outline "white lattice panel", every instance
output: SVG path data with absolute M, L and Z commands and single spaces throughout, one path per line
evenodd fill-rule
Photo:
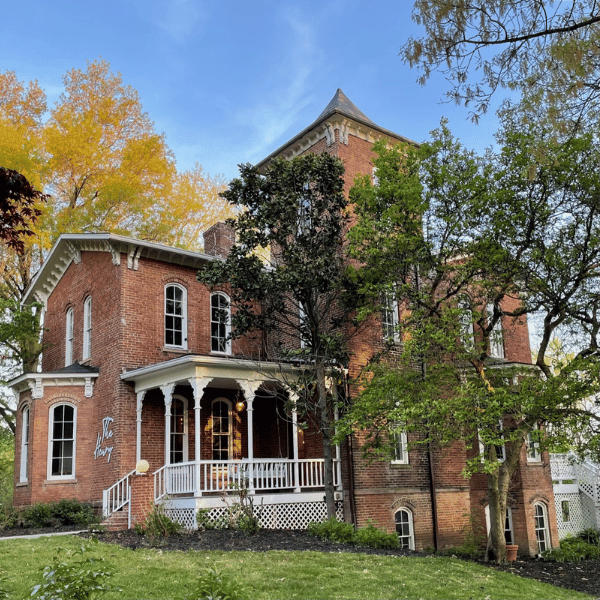
M 269 529 L 306 529 L 309 523 L 315 521 L 324 521 L 327 517 L 327 510 L 324 502 L 309 502 L 305 503 L 271 504 L 255 507 L 256 512 L 260 515 L 260 524 L 262 528 Z M 214 524 L 218 524 L 223 518 L 227 518 L 228 510 L 226 507 L 212 508 L 208 513 L 206 518 Z M 339 521 L 343 521 L 343 506 L 341 502 L 336 502 L 336 516 Z
M 181 524 L 185 529 L 191 530 L 196 528 L 195 511 L 193 508 L 185 509 L 169 508 L 165 508 L 164 511 L 167 517 L 176 522 Z
M 560 540 L 569 535 L 573 535 L 587 528 L 595 527 L 595 519 L 590 520 L 589 511 L 584 508 L 581 495 L 577 493 L 571 494 L 555 494 L 555 503 L 557 519 L 557 524 Z M 569 501 L 569 521 L 563 521 L 562 501 Z

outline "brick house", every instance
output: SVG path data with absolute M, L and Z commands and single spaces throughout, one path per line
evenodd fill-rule
M 316 431 L 299 429 L 296 413 L 282 419 L 283 404 L 291 392 L 278 379 L 280 365 L 260 361 L 260 340 L 227 340 L 228 325 L 223 316 L 229 309 L 227 290 L 210 290 L 195 279 L 198 269 L 209 261 L 221 260 L 233 243 L 231 229 L 219 223 L 205 233 L 203 254 L 111 234 L 65 234 L 58 239 L 28 290 L 25 302 L 38 301 L 44 305 L 45 349 L 41 372 L 24 374 L 10 382 L 18 398 L 14 504 L 19 506 L 71 497 L 100 506 L 114 528 L 142 518 L 155 502 L 162 502 L 170 516 L 193 528 L 198 509 L 208 509 L 213 518 L 224 512 L 223 493 L 234 484 L 248 486 L 265 527 L 299 528 L 325 516 L 322 445 Z M 388 531 L 398 530 L 403 546 L 418 549 L 461 544 L 472 515 L 485 529 L 486 481 L 483 475 L 467 480 L 461 474 L 467 453 L 460 443 L 445 451 L 406 450 L 406 439 L 399 439 L 396 460 L 369 464 L 361 457 L 359 433 L 337 449 L 334 470 L 338 516 L 362 526 L 370 519 Z M 346 194 L 357 174 L 373 173 L 371 144 L 381 138 L 394 142 L 412 142 L 373 123 L 339 90 L 316 121 L 258 164 L 262 169 L 276 156 L 290 157 L 307 152 L 330 152 L 344 161 Z M 548 546 L 559 543 L 548 458 L 523 451 L 507 518 L 507 536 L 526 553 L 538 553 L 540 539 Z M 530 363 L 527 324 L 505 323 L 498 364 Z M 383 328 L 390 324 L 374 320 L 361 337 L 352 341 L 349 375 L 353 375 L 383 345 Z M 135 470 L 142 460 L 150 466 L 144 475 Z M 387 317 L 398 320 L 396 307 Z

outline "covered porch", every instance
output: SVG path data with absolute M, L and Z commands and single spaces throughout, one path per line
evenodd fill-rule
M 193 528 L 196 512 L 201 509 L 220 511 L 229 495 L 241 489 L 247 490 L 256 505 L 297 504 L 324 504 L 324 463 L 321 434 L 314 428 L 299 425 L 293 390 L 284 384 L 293 376 L 293 368 L 283 374 L 281 365 L 220 357 L 186 356 L 124 373 L 120 378 L 133 384 L 136 392 L 136 466 L 142 459 L 149 463 L 148 474 L 153 476 L 153 503 L 160 503 L 180 521 Z M 134 471 L 104 493 L 105 515 L 112 512 L 111 506 L 123 505 L 129 483 L 124 479 L 134 476 Z M 340 456 L 338 447 L 334 469 L 334 482 L 339 500 L 342 496 Z

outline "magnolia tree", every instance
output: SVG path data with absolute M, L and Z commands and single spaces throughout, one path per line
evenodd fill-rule
M 357 179 L 351 193 L 358 221 L 350 233 L 351 254 L 361 263 L 355 277 L 369 293 L 393 294 L 402 310 L 398 334 L 401 344 L 393 358 L 382 355 L 365 369 L 361 392 L 344 417 L 341 434 L 360 428 L 369 432 L 364 451 L 385 454 L 396 430 L 408 431 L 413 445 L 432 443 L 442 447 L 463 440 L 469 452 L 465 476 L 481 471 L 487 474 L 490 515 L 489 550 L 499 562 L 505 559 L 504 519 L 510 484 L 526 440 L 540 451 L 578 442 L 580 451 L 598 451 L 598 414 L 584 402 L 598 392 L 598 365 L 600 230 L 598 210 L 600 148 L 593 136 L 580 136 L 559 146 L 550 130 L 522 123 L 519 129 L 507 121 L 498 139 L 500 150 L 479 157 L 461 147 L 443 124 L 431 142 L 418 149 L 375 144 L 378 185 L 372 185 L 369 178 Z M 522 326 L 528 320 L 535 322 L 535 364 L 511 363 L 498 357 L 499 329 Z M 572 341 L 577 348 L 558 362 L 551 345 L 555 338 Z M 504 461 L 498 454 L 505 447 Z
M 348 225 L 347 200 L 343 193 L 343 164 L 328 154 L 309 154 L 288 161 L 281 159 L 274 160 L 263 174 L 249 164 L 240 167 L 240 178 L 232 181 L 228 190 L 222 194 L 239 212 L 239 216 L 230 222 L 236 232 L 236 242 L 225 262 L 215 261 L 198 274 L 199 280 L 211 286 L 227 285 L 230 290 L 232 309 L 231 336 L 237 338 L 257 333 L 261 339 L 266 334 L 266 359 L 296 366 L 293 376 L 286 378 L 286 383 L 294 392 L 294 407 L 302 419 L 311 420 L 322 433 L 326 500 L 329 517 L 334 516 L 333 453 L 334 415 L 344 388 L 342 370 L 347 361 L 347 341 L 352 332 L 352 302 L 356 298 L 348 281 L 345 256 L 343 250 L 343 234 Z

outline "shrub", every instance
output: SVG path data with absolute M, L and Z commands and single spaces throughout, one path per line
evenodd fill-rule
M 166 515 L 163 505 L 156 505 L 147 516 L 143 523 L 136 524 L 134 528 L 137 533 L 147 535 L 154 538 L 160 538 L 179 533 L 183 530 L 183 526 L 176 522 Z
M 58 502 L 51 504 L 51 515 L 55 518 L 63 525 L 88 525 L 97 520 L 91 505 L 82 503 L 75 499 L 68 500 L 64 499 Z
M 322 522 L 313 522 L 308 525 L 307 532 L 316 537 L 338 543 L 348 543 L 353 541 L 355 530 L 352 524 L 344 522 L 340 522 L 334 517 Z
M 583 560 L 600 559 L 600 549 L 597 545 L 591 544 L 579 538 L 568 537 L 560 541 L 560 548 L 556 548 L 542 552 L 542 558 L 547 561 L 562 562 L 578 562 Z
M 578 533 L 575 537 L 586 542 L 597 546 L 600 545 L 600 531 L 594 528 L 588 528 Z
M 65 551 L 59 548 L 51 566 L 44 567 L 42 578 L 42 583 L 34 586 L 31 591 L 31 597 L 38 600 L 88 600 L 106 592 L 117 592 L 122 590 L 107 584 L 106 580 L 113 576 L 113 568 L 103 563 L 105 558 L 98 556 L 93 558 L 88 555 L 90 548 L 89 544 L 72 554 L 69 561 L 62 558 L 60 553 Z M 92 543 L 97 543 L 97 540 L 92 540 Z
M 188 600 L 244 600 L 245 596 L 243 590 L 235 581 L 228 577 L 219 573 L 213 568 L 208 571 L 199 578 L 193 591 L 193 596 Z
M 398 534 L 394 533 L 390 534 L 376 527 L 370 521 L 365 528 L 359 528 L 354 534 L 353 541 L 356 545 L 377 548 L 397 548 L 399 544 Z
M 24 509 L 23 514 L 23 520 L 26 527 L 33 527 L 42 528 L 51 524 L 51 509 L 50 504 L 36 503 Z

